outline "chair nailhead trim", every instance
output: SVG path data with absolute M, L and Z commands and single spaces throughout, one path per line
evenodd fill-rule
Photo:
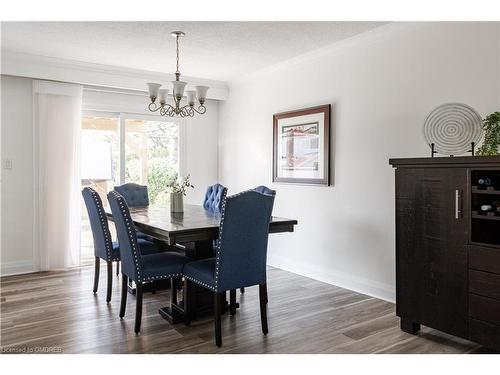
M 106 261 L 112 261 L 112 257 L 113 247 L 109 230 L 108 222 L 103 209 L 102 202 L 97 192 L 93 188 L 88 188 L 91 193 L 93 199 L 95 203 L 100 220 L 104 238 L 107 257 Z
M 213 285 L 210 285 L 206 283 L 191 277 L 184 275 L 184 277 L 188 279 L 213 291 L 216 291 L 216 287 L 215 289 Z
M 121 195 L 114 191 L 109 192 L 114 195 L 121 210 L 128 234 L 129 240 L 131 247 L 134 260 L 134 264 L 136 269 L 136 282 L 142 283 L 143 279 L 141 269 L 139 265 L 140 260 L 137 253 L 137 241 L 135 237 L 134 238 L 135 229 L 134 227 L 132 232 L 130 214 L 128 208 L 124 199 Z
M 182 275 L 182 273 L 175 273 L 177 274 L 172 274 L 157 276 L 153 276 L 143 279 L 143 281 L 153 280 L 157 280 L 167 278 L 177 277 Z
M 216 262 L 215 271 L 215 290 L 218 290 L 218 281 L 219 267 L 221 252 L 221 241 L 223 232 L 223 228 L 225 213 L 225 208 L 227 199 L 226 194 L 227 196 L 227 191 L 225 191 L 223 196 L 222 199 L 222 205 L 221 212 L 222 212 L 219 231 L 219 234 L 217 242 Z

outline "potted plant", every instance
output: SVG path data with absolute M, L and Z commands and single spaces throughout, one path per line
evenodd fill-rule
M 500 112 L 494 112 L 487 116 L 483 121 L 483 125 L 485 132 L 484 140 L 482 146 L 477 150 L 477 154 L 483 156 L 491 156 L 499 154 L 500 138 Z
M 189 173 L 185 178 L 180 177 L 176 174 L 170 182 L 168 186 L 170 193 L 170 211 L 173 213 L 180 213 L 184 212 L 183 207 L 183 196 L 185 196 L 188 188 L 195 188 L 190 182 L 190 177 Z

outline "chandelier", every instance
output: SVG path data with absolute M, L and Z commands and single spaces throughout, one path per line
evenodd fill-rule
M 205 86 L 195 86 L 195 90 L 186 90 L 187 104 L 181 106 L 181 101 L 184 95 L 184 90 L 187 83 L 179 80 L 181 74 L 179 70 L 179 38 L 185 36 L 185 33 L 181 31 L 175 31 L 170 34 L 176 38 L 176 70 L 175 74 L 176 78 L 172 83 L 173 87 L 173 105 L 167 103 L 168 89 L 161 89 L 161 84 L 155 83 L 147 83 L 150 98 L 151 102 L 148 107 L 151 112 L 158 112 L 163 116 L 168 116 L 193 117 L 196 113 L 203 114 L 207 111 L 204 105 L 209 87 Z M 199 106 L 195 109 L 195 103 L 197 99 Z M 159 104 L 157 103 L 158 98 Z

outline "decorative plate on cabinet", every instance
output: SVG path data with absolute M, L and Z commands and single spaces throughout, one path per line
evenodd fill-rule
M 431 148 L 434 144 L 434 151 L 441 154 L 453 156 L 463 154 L 471 150 L 472 144 L 476 145 L 481 141 L 483 133 L 482 120 L 480 115 L 471 107 L 462 103 L 447 103 L 439 106 L 432 110 L 426 118 L 423 128 L 423 134 L 427 143 Z

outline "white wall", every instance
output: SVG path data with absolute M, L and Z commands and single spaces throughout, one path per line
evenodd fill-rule
M 36 271 L 34 263 L 33 220 L 34 211 L 33 202 L 33 176 L 34 172 L 33 153 L 33 134 L 32 79 L 1 75 L 1 82 L 1 143 L 1 160 L 12 159 L 13 166 L 11 170 L 2 170 L 1 212 L 2 216 L 1 227 L 1 274 L 4 275 Z M 218 169 L 218 101 L 207 100 L 207 111 L 205 115 L 185 120 L 182 167 L 185 173 L 190 173 L 195 189 L 189 192 L 186 200 L 188 203 L 201 204 L 207 185 L 217 183 Z M 84 110 L 94 110 L 148 114 L 146 109 L 147 101 L 145 95 L 117 93 L 113 94 L 84 90 Z
M 1 275 L 5 274 L 29 272 L 33 270 L 33 218 L 34 214 L 33 199 L 33 154 L 32 83 L 31 79 L 1 76 L 1 126 L 2 138 L 1 151 L 2 161 L 8 159 L 12 160 L 12 169 L 2 169 L 1 206 L 2 210 L 1 235 Z
M 268 259 L 272 265 L 314 278 L 390 300 L 395 298 L 394 183 L 393 171 L 388 162 L 389 157 L 407 157 L 428 156 L 429 152 L 420 132 L 426 114 L 439 104 L 452 101 L 463 102 L 473 106 L 482 116 L 499 109 L 499 26 L 491 23 L 421 23 L 417 24 L 392 24 L 264 70 L 231 84 L 229 99 L 221 104 L 219 131 L 219 177 L 232 193 L 265 183 L 277 191 L 274 215 L 299 219 L 295 233 L 271 235 Z M 332 171 L 333 183 L 331 187 L 298 186 L 272 183 L 272 114 L 301 108 L 332 103 Z
M 192 119 L 188 119 L 184 134 L 184 162 L 182 166 L 182 173 L 191 175 L 191 180 L 195 188 L 189 191 L 185 201 L 188 203 L 202 205 L 207 187 L 218 182 L 218 150 L 219 102 L 215 101 L 207 101 L 207 111 L 204 115 L 196 116 Z

